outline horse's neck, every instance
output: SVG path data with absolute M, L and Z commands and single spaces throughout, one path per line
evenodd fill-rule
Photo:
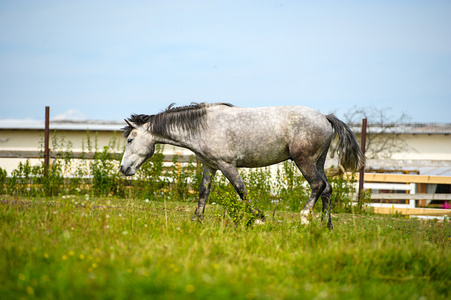
M 154 136 L 156 143 L 163 144 L 169 144 L 175 146 L 186 148 L 193 150 L 194 150 L 196 144 L 193 137 L 185 133 L 177 131 L 174 131 L 167 137 Z

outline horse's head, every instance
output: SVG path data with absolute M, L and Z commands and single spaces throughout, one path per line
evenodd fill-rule
M 138 125 L 130 121 L 125 120 L 128 125 L 125 129 L 124 136 L 127 138 L 125 150 L 121 163 L 120 170 L 124 175 L 129 176 L 134 175 L 136 171 L 146 160 L 152 156 L 155 150 L 155 142 L 153 138 L 151 133 L 147 129 L 147 124 Z

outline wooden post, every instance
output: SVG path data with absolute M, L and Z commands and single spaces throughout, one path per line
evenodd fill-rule
M 50 164 L 50 159 L 49 140 L 49 122 L 50 110 L 49 106 L 45 106 L 45 123 L 44 142 L 44 177 L 48 177 L 49 168 Z
M 362 121 L 361 142 L 361 150 L 363 158 L 363 163 L 362 161 L 361 167 L 359 171 L 359 181 L 358 200 L 358 204 L 361 209 L 362 203 L 362 192 L 364 184 L 365 164 L 365 155 L 367 127 L 367 120 L 365 117 Z

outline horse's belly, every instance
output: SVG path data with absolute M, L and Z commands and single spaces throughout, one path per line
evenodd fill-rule
M 253 149 L 249 149 L 248 151 L 244 151 L 236 153 L 235 159 L 235 163 L 237 167 L 262 167 L 272 165 L 287 160 L 290 156 L 288 146 L 282 145 L 265 145 L 259 144 Z

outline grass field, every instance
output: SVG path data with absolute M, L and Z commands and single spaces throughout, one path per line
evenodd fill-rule
M 166 203 L 140 199 L 122 199 L 110 198 L 92 199 L 82 196 L 66 198 L 3 199 L 0 205 L 0 294 L 2 299 L 38 298 L 43 299 L 261 299 L 449 299 L 451 295 L 451 223 L 364 214 L 333 214 L 335 229 L 331 232 L 317 220 L 307 227 L 300 224 L 299 215 L 279 209 L 272 221 L 271 212 L 267 212 L 268 222 L 260 226 L 247 226 L 233 221 L 220 205 L 208 205 L 203 224 L 189 221 L 195 210 L 195 203 L 171 202 Z

